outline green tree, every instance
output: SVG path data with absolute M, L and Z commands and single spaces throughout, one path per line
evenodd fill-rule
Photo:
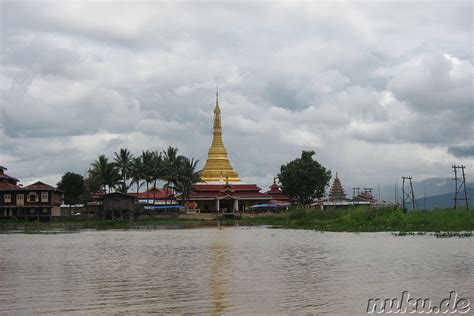
M 105 191 L 108 187 L 108 192 L 110 192 L 113 188 L 117 187 L 121 180 L 121 177 L 117 168 L 116 168 L 114 163 L 109 162 L 108 158 L 101 154 L 96 161 L 91 164 L 92 168 L 89 171 L 89 176 L 93 179 L 103 187 Z
M 303 151 L 301 157 L 282 165 L 278 178 L 281 184 L 283 191 L 289 196 L 292 201 L 295 201 L 301 204 L 309 204 L 316 198 L 322 197 L 327 186 L 331 178 L 331 172 L 325 168 L 318 162 L 311 157 L 316 153 L 313 151 Z
M 98 180 L 90 176 L 84 179 L 84 192 L 81 197 L 81 202 L 87 202 L 91 200 L 92 199 L 92 195 L 94 194 L 101 189 L 101 185 L 98 181 Z
M 146 150 L 147 151 L 143 151 L 141 155 L 142 171 L 143 180 L 146 182 L 146 188 L 148 192 L 149 190 L 149 184 L 154 181 L 153 180 L 153 170 L 152 172 L 153 157 L 154 155 L 152 151 Z
M 81 196 L 84 192 L 85 187 L 84 183 L 84 179 L 82 175 L 71 172 L 66 172 L 61 178 L 61 179 L 57 184 L 58 189 L 64 192 L 64 200 L 65 204 L 80 204 Z
M 166 188 L 166 196 L 165 205 L 167 202 L 169 194 L 169 190 L 171 189 L 171 192 L 175 191 L 175 188 L 178 181 L 179 173 L 179 166 L 182 162 L 183 156 L 178 156 L 178 149 L 173 147 L 169 146 L 166 151 L 163 149 L 163 160 L 164 174 L 163 178 L 166 182 L 165 186 Z
M 136 185 L 136 186 L 137 200 L 138 198 L 139 189 L 143 183 L 140 182 L 144 179 L 144 169 L 141 156 L 132 159 L 130 172 L 131 182 L 131 183 Z
M 128 149 L 123 149 L 123 148 L 117 153 L 116 151 L 114 154 L 114 161 L 115 165 L 118 169 L 122 180 L 119 191 L 125 193 L 128 191 L 128 187 L 127 182 L 129 178 L 129 175 L 131 167 L 133 156 Z
M 179 160 L 181 162 L 178 166 L 178 178 L 175 185 L 176 191 L 182 195 L 184 201 L 187 201 L 189 199 L 189 195 L 192 190 L 192 185 L 200 180 L 199 176 L 199 172 L 196 171 L 196 166 L 199 160 L 194 160 L 194 158 L 190 159 L 182 156 L 183 158 Z
M 150 171 L 150 175 L 153 182 L 153 186 L 155 190 L 153 190 L 153 201 L 155 202 L 156 193 L 157 185 L 157 181 L 164 178 L 165 176 L 165 170 L 166 172 L 164 165 L 161 152 L 155 151 L 152 154 L 150 161 L 149 169 Z

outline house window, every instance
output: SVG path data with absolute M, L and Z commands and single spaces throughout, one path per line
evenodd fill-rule
M 48 202 L 48 192 L 41 192 L 41 202 Z
M 35 193 L 29 193 L 28 196 L 28 201 L 31 202 L 36 202 L 37 200 L 37 194 Z
M 22 194 L 17 194 L 16 199 L 17 197 L 17 202 L 19 202 L 23 203 L 24 199 L 24 195 Z
M 10 203 L 11 201 L 11 195 L 9 194 L 4 194 L 4 202 L 6 203 Z
M 47 208 L 43 208 L 42 211 L 43 214 L 48 214 L 49 213 L 49 209 Z

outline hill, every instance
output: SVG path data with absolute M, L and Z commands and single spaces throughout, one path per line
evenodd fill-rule
M 452 208 L 454 205 L 454 192 L 449 193 L 441 194 L 433 196 L 427 196 L 425 201 L 425 197 L 416 199 L 416 202 L 418 209 L 439 209 Z M 470 204 L 470 208 L 474 210 L 474 187 L 467 187 L 467 193 Z M 460 206 L 464 208 L 464 201 L 460 201 Z M 461 197 L 464 197 L 464 191 L 461 192 Z

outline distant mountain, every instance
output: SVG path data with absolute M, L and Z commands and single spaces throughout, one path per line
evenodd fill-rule
M 432 196 L 426 197 L 426 201 L 424 197 L 416 199 L 416 204 L 418 209 L 452 208 L 454 205 L 454 192 L 450 192 L 452 193 L 448 193 Z M 474 209 L 474 187 L 467 187 L 467 193 L 469 201 L 470 207 L 472 209 Z M 459 201 L 459 207 L 465 207 L 464 201 Z M 464 189 L 460 194 L 463 199 L 464 197 Z
M 415 197 L 415 199 L 423 199 L 425 195 L 425 189 L 427 198 L 428 197 L 441 195 L 446 194 L 452 194 L 454 197 L 455 184 L 453 179 L 449 178 L 430 178 L 417 182 L 413 181 L 413 186 Z M 395 183 L 392 187 L 386 186 L 380 187 L 380 196 L 382 200 L 394 200 L 395 196 Z M 402 181 L 401 178 L 398 182 L 398 195 L 397 200 L 400 201 L 402 197 Z M 474 187 L 474 182 L 468 182 L 466 187 Z M 377 188 L 375 188 L 373 192 L 377 197 Z

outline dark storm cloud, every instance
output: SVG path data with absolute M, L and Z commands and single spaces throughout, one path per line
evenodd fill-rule
M 68 170 L 83 172 L 97 155 L 103 153 L 110 155 L 121 147 L 127 147 L 137 154 L 144 149 L 160 149 L 169 145 L 178 146 L 183 154 L 194 156 L 204 163 L 210 140 L 216 76 L 219 78 L 224 137 L 232 163 L 244 180 L 267 185 L 282 164 L 298 155 L 302 149 L 315 149 L 322 163 L 340 174 L 347 184 L 371 181 L 385 182 L 409 169 L 421 175 L 438 175 L 441 166 L 461 156 L 474 167 L 473 155 L 459 155 L 459 151 L 474 134 L 472 30 L 472 2 L 375 3 L 338 2 L 250 4 L 145 2 L 131 3 L 107 2 L 5 2 L 1 4 L 1 50 L 0 161 L 19 177 L 57 179 L 58 175 Z
M 450 147 L 449 146 L 448 151 L 455 156 L 460 158 L 469 157 L 474 157 L 474 146 L 470 145 L 472 146 L 464 146 Z

